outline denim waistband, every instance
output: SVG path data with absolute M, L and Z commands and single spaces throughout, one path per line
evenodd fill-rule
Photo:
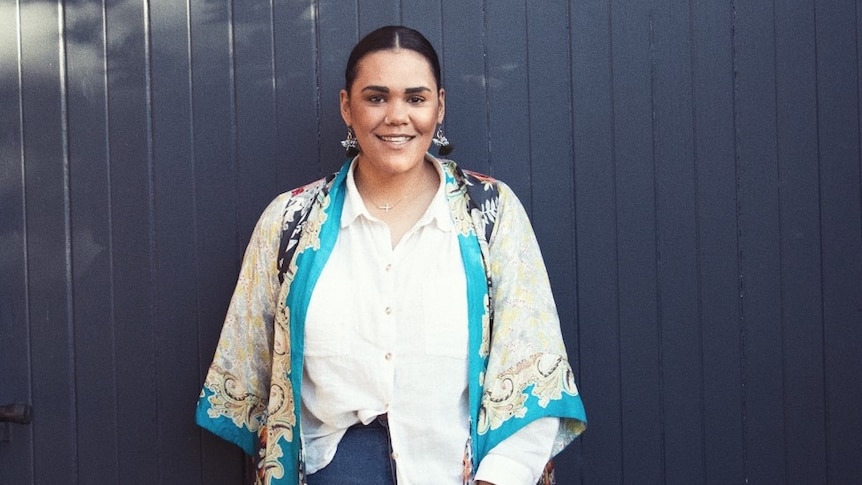
M 388 429 L 388 415 L 384 413 L 384 414 L 379 415 L 367 425 L 360 422 L 353 425 L 347 428 L 353 430 L 358 429 L 379 428 Z

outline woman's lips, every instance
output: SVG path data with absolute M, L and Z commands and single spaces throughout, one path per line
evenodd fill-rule
M 403 135 L 378 135 L 378 139 L 379 139 L 385 142 L 399 144 L 405 143 L 413 139 L 413 136 Z

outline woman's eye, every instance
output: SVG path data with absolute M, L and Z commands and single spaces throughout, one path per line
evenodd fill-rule
M 411 103 L 416 104 L 424 102 L 425 100 L 423 97 L 419 96 L 412 96 L 414 97 L 410 97 L 408 101 Z
M 382 96 L 376 95 L 368 98 L 368 100 L 372 103 L 381 103 L 385 101 L 384 97 Z

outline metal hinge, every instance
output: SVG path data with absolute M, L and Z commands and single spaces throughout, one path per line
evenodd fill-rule
M 32 420 L 32 406 L 24 403 L 13 403 L 0 406 L 0 442 L 9 442 L 11 435 L 10 423 L 21 424 L 30 424 Z

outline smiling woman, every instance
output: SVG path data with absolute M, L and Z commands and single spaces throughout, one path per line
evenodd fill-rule
M 446 113 L 437 53 L 420 32 L 394 25 L 374 31 L 357 43 L 348 61 L 339 107 L 349 135 L 344 143 L 352 156 L 335 175 L 276 197 L 261 217 L 249 244 L 218 347 L 198 402 L 198 423 L 258 458 L 258 483 L 325 485 L 418 483 L 524 485 L 553 482 L 549 460 L 585 429 L 585 414 L 561 336 L 559 321 L 540 250 L 522 205 L 506 184 L 429 155 L 431 143 L 447 144 L 440 128 Z
M 351 85 L 341 91 L 341 111 L 343 119 L 356 138 L 360 152 L 357 159 L 355 174 L 355 182 L 366 206 L 389 226 L 393 247 L 425 211 L 439 184 L 439 177 L 432 164 L 425 162 L 425 155 L 430 145 L 438 124 L 442 123 L 445 112 L 445 91 L 438 86 L 429 64 L 422 55 L 412 50 L 397 47 L 391 50 L 376 51 L 365 56 L 358 63 L 358 75 Z M 398 204 L 401 210 L 391 211 Z

